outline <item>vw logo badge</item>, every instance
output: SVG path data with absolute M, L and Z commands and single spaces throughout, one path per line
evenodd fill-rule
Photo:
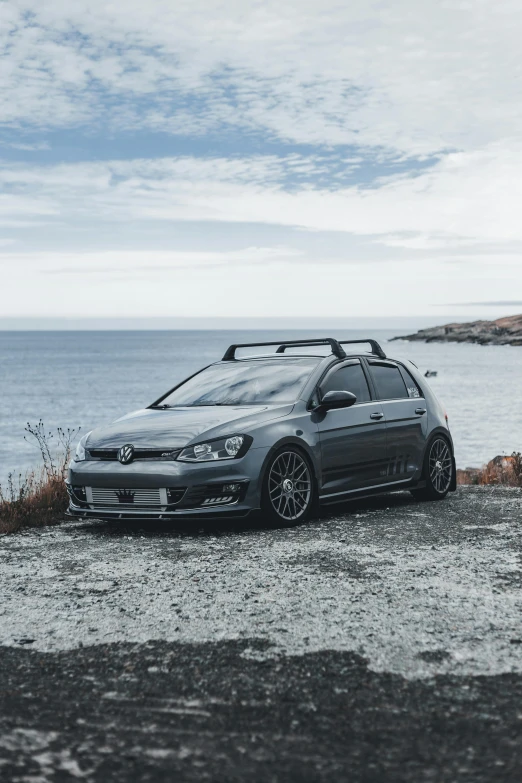
M 120 448 L 118 452 L 118 459 L 121 464 L 128 464 L 132 461 L 134 454 L 134 445 L 128 444 Z

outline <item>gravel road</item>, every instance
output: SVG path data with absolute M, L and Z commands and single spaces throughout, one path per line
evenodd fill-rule
M 465 488 L 442 503 L 417 504 L 406 493 L 345 505 L 304 526 L 277 530 L 256 526 L 178 529 L 165 525 L 77 522 L 0 538 L 0 780 L 21 782 L 102 781 L 383 781 L 518 781 L 522 780 L 522 493 L 517 489 Z

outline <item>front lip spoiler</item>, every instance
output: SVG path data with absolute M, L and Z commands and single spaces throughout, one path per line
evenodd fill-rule
M 135 512 L 129 511 L 117 511 L 101 509 L 97 510 L 80 508 L 69 505 L 65 516 L 77 519 L 94 519 L 124 521 L 159 521 L 191 519 L 225 518 L 244 518 L 255 510 L 248 508 L 225 510 L 226 506 L 217 506 L 206 509 L 202 508 L 192 509 L 181 509 L 175 512 L 148 512 L 140 510 Z

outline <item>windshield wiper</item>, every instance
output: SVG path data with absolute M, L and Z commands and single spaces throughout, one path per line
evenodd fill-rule
M 186 406 L 187 407 L 206 407 L 221 406 L 226 404 L 227 403 L 213 401 L 207 402 L 209 401 L 206 401 L 202 402 L 192 403 Z
M 200 401 L 202 402 L 190 403 L 179 403 L 175 405 L 163 404 L 148 406 L 152 409 L 161 409 L 159 410 L 176 408 L 197 407 L 231 406 L 245 406 L 256 404 L 252 402 L 230 401 Z
M 230 403 L 214 402 L 202 402 L 198 403 L 180 403 L 176 405 L 163 404 L 157 405 L 152 405 L 148 408 L 157 409 L 170 409 L 174 408 L 195 407 L 207 407 L 220 406 L 229 404 Z

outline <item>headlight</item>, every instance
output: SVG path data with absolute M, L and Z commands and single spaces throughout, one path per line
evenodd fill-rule
M 251 436 L 239 435 L 234 435 L 229 437 L 198 444 L 185 448 L 178 457 L 179 461 L 200 462 L 240 458 L 246 453 L 252 441 Z
M 77 446 L 76 451 L 74 458 L 74 461 L 77 462 L 86 460 L 86 452 L 85 445 L 88 437 L 91 433 L 89 432 L 81 438 Z

